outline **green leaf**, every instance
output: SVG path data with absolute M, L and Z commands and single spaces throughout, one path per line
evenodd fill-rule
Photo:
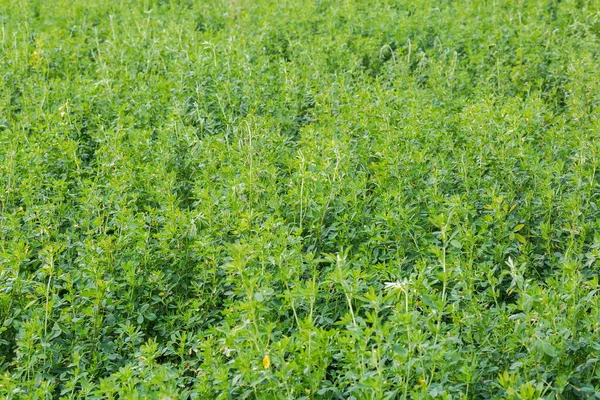
M 454 239 L 450 241 L 450 244 L 454 247 L 458 249 L 461 249 L 462 247 L 462 245 L 458 240 Z
M 393 346 L 392 344 L 392 349 L 394 352 L 395 353 L 404 356 L 408 354 L 406 347 L 400 345 L 394 344 Z
M 524 226 L 524 224 L 519 224 L 514 228 L 513 232 L 517 232 L 521 230 Z
M 556 352 L 555 349 L 552 344 L 546 341 L 541 341 L 541 348 L 543 352 L 547 355 L 551 357 L 555 357 L 556 356 Z

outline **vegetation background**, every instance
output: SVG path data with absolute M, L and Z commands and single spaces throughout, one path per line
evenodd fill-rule
M 11 399 L 272 398 L 339 399 L 600 398 L 600 299 L 598 292 L 600 161 L 600 1 L 594 0 L 252 0 L 156 0 L 111 2 L 98 0 L 0 0 L 0 397 Z

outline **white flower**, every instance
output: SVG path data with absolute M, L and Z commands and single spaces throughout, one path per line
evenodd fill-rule
M 384 287 L 388 290 L 397 290 L 406 291 L 410 283 L 407 279 L 403 279 L 402 281 L 390 282 L 386 282 L 384 283 Z

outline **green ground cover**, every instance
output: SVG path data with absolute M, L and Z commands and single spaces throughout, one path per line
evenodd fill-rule
M 5 398 L 391 399 L 600 398 L 600 299 L 598 281 L 600 250 L 600 1 L 592 0 L 287 0 L 151 0 L 141 1 L 63 0 L 0 0 L 0 397 Z

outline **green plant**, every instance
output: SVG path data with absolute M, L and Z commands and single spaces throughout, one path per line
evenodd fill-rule
M 460 398 L 600 398 L 598 260 L 600 256 L 599 209 L 600 2 L 591 0 L 403 1 L 262 0 L 26 1 L 0 1 L 0 395 L 4 398 L 250 398 L 399 399 Z

